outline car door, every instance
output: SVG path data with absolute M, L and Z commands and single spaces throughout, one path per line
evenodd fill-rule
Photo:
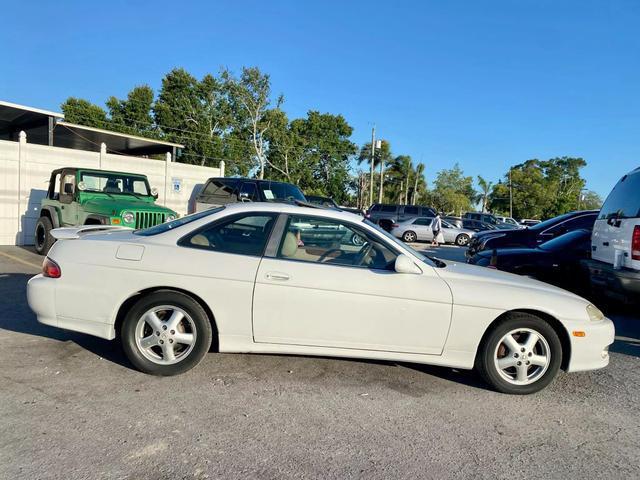
M 424 241 L 429 241 L 433 239 L 433 234 L 431 226 L 432 220 L 431 218 L 417 218 L 412 222 L 411 227 L 415 232 L 417 236 L 417 240 Z
M 381 235 L 351 223 L 320 216 L 291 215 L 282 216 L 276 229 L 282 228 L 282 234 L 270 242 L 256 276 L 253 304 L 254 341 L 260 343 L 432 354 L 441 355 L 451 320 L 452 299 L 449 288 L 429 264 L 421 264 L 422 274 L 398 274 L 392 268 L 399 251 Z M 333 245 L 327 245 L 322 234 L 316 239 L 313 234 L 316 230 L 320 232 L 331 230 L 344 232 L 344 239 L 337 239 Z M 355 245 L 345 239 L 358 235 L 365 240 L 363 245 Z M 295 225 L 308 225 L 303 232 Z
M 78 224 L 78 205 L 75 201 L 74 203 L 76 191 L 76 170 L 62 170 L 60 177 L 60 194 L 59 192 L 61 226 L 74 226 Z

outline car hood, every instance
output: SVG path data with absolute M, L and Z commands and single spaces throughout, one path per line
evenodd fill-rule
M 444 268 L 436 268 L 437 273 L 450 287 L 456 304 L 483 306 L 490 308 L 500 307 L 505 309 L 520 308 L 537 308 L 546 301 L 544 297 L 549 300 L 576 301 L 586 306 L 588 301 L 572 293 L 557 287 L 530 278 L 493 269 L 463 263 L 447 262 Z
M 152 202 L 132 197 L 124 197 L 120 196 L 116 199 L 108 198 L 101 199 L 93 198 L 82 203 L 84 209 L 93 213 L 101 213 L 109 215 L 118 215 L 122 212 L 127 211 L 140 211 L 164 213 L 175 213 L 170 209 L 157 205 Z

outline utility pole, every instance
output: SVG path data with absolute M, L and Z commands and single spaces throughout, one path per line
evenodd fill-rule
M 510 211 L 510 217 L 513 218 L 513 198 L 512 177 L 512 169 L 510 166 L 509 173 L 509 190 L 510 208 L 509 213 Z
M 383 199 L 383 195 L 384 175 L 384 160 L 381 155 L 380 168 L 380 187 L 379 192 L 378 203 L 382 203 Z
M 372 129 L 372 136 L 370 152 L 371 156 L 370 161 L 370 169 L 369 202 L 370 207 L 373 203 L 373 196 L 374 174 L 374 170 L 375 148 L 375 123 Z

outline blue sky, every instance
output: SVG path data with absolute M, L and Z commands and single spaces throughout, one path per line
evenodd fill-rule
M 173 67 L 182 66 L 198 77 L 225 67 L 238 72 L 243 65 L 255 65 L 271 75 L 274 92 L 285 94 L 284 108 L 292 119 L 310 109 L 343 114 L 354 128 L 353 140 L 359 144 L 368 140 L 374 121 L 381 137 L 389 140 L 395 154 L 408 154 L 425 164 L 429 182 L 437 171 L 458 162 L 467 174 L 497 179 L 513 164 L 529 159 L 567 155 L 584 157 L 589 164 L 584 173 L 589 187 L 605 196 L 619 177 L 640 163 L 640 1 L 563 1 L 559 0 L 367 2 L 353 1 L 191 1 L 147 2 L 11 2 L 3 6 L 0 40 L 4 48 L 0 74 L 0 99 L 56 110 L 67 96 L 80 96 L 102 105 L 109 95 L 124 97 L 132 86 L 145 83 L 157 88 L 163 75 Z

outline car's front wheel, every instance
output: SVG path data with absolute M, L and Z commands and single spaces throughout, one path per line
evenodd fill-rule
M 165 290 L 152 293 L 141 298 L 129 311 L 126 315 L 121 328 L 121 342 L 126 355 L 136 368 L 146 373 L 163 376 L 176 375 L 187 371 L 197 365 L 209 350 L 212 340 L 212 328 L 208 317 L 202 306 L 190 297 L 180 292 Z
M 476 368 L 484 379 L 499 392 L 511 394 L 528 394 L 543 390 L 555 377 L 562 362 L 562 347 L 558 335 L 550 324 L 539 317 L 526 313 L 512 313 L 490 331 L 479 348 L 476 364 Z
M 417 240 L 417 236 L 415 232 L 411 231 L 408 231 L 403 233 L 402 238 L 404 242 L 410 242 L 408 243 L 414 242 Z

